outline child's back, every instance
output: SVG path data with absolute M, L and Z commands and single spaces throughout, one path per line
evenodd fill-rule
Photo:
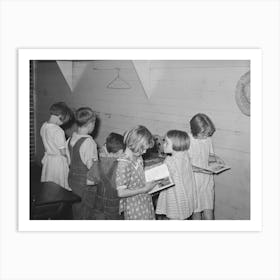
M 189 154 L 191 159 L 192 165 L 203 168 L 207 168 L 209 164 L 209 161 L 211 154 L 213 157 L 214 153 L 211 137 L 215 131 L 215 127 L 213 123 L 210 118 L 206 115 L 201 113 L 197 113 L 190 121 L 191 134 L 190 141 L 190 145 Z M 194 172 L 196 185 L 198 196 L 198 205 L 193 216 L 193 219 L 214 219 L 214 179 L 213 174 L 209 174 L 200 172 Z
M 88 184 L 97 184 L 97 191 L 95 203 L 95 215 L 96 219 L 106 219 L 115 220 L 122 219 L 122 217 L 119 213 L 119 205 L 120 199 L 119 199 L 116 187 L 116 172 L 118 164 L 118 157 L 123 154 L 125 146 L 123 142 L 123 136 L 119 134 L 115 133 L 110 133 L 106 139 L 106 142 L 102 149 L 101 153 L 99 155 L 100 160 L 94 162 L 88 173 Z
M 195 182 L 189 157 L 187 150 L 189 149 L 189 137 L 187 133 L 179 130 L 171 130 L 167 132 L 164 144 L 164 152 L 171 155 L 166 158 L 165 162 L 168 167 L 171 177 L 175 184 L 176 185 L 160 192 L 157 204 L 156 213 L 161 215 L 165 215 L 171 219 L 179 219 L 181 220 L 189 218 L 192 214 L 197 206 L 197 194 L 195 186 Z
M 116 173 L 118 162 L 117 158 L 113 157 L 100 157 L 99 161 L 94 162 L 88 174 L 88 179 L 96 183 L 97 185 L 97 190 L 95 204 L 95 213 L 96 219 L 115 220 L 122 219 L 122 217 L 119 213 L 119 205 L 120 199 L 118 196 L 116 188 Z
M 94 113 L 91 109 L 86 107 L 78 109 L 76 113 L 76 119 L 78 126 L 78 131 L 73 133 L 72 137 L 68 139 L 68 150 L 70 158 L 70 163 L 68 181 L 71 188 L 73 192 L 80 196 L 81 202 L 73 204 L 72 208 L 73 210 L 73 219 L 94 219 L 93 210 L 96 188 L 87 186 L 87 174 L 94 160 L 98 160 L 96 144 L 92 138 L 89 134 L 93 131 L 96 117 Z M 91 201 L 91 205 L 87 205 L 89 200 Z
M 204 139 L 200 139 L 194 138 L 190 133 L 190 144 L 189 153 L 191 157 L 193 165 L 198 166 L 203 168 L 207 168 L 208 167 L 209 155 L 214 153 L 213 151 L 212 138 L 208 137 Z
M 87 139 L 88 137 L 84 136 L 86 137 L 79 137 L 74 143 L 71 143 L 71 137 L 69 142 L 68 143 L 68 148 L 70 156 L 71 161 L 69 169 L 69 176 L 68 178 L 70 186 L 72 186 L 73 191 L 79 195 L 81 198 L 83 195 L 83 188 L 86 184 L 87 173 L 89 169 L 88 168 L 86 164 L 81 155 L 81 148 L 84 143 Z
M 66 157 L 62 155 L 59 150 L 60 147 L 65 148 L 65 138 L 63 130 L 57 125 L 45 122 L 42 126 L 40 132 L 44 146 L 45 150 L 44 156 L 42 160 L 42 169 L 41 180 L 42 182 L 51 181 L 69 190 L 68 181 L 68 165 Z
M 206 209 L 214 209 L 214 177 L 212 174 L 208 174 L 204 173 L 194 172 L 194 175 L 197 188 L 198 196 L 198 206 L 195 212 L 200 212 Z M 198 139 L 191 136 L 190 147 L 189 152 L 192 164 L 199 167 L 206 168 L 208 167 L 209 156 L 215 152 L 213 152 L 212 139 L 209 137 L 202 139 Z
M 50 108 L 50 116 L 49 120 L 42 125 L 40 132 L 45 151 L 44 156 L 42 160 L 42 168 L 41 181 L 44 182 L 51 181 L 69 190 L 70 190 L 68 183 L 68 164 L 66 154 L 66 144 L 65 135 L 63 129 L 59 126 L 65 123 L 69 120 L 70 110 L 64 102 L 60 102 L 53 104 Z
M 175 186 L 162 191 L 161 191 L 157 202 L 157 206 L 156 213 L 165 215 L 171 219 L 185 219 L 191 216 L 196 207 L 197 201 L 197 196 L 196 194 L 194 177 L 188 154 L 187 152 L 180 152 L 166 158 L 165 163 L 168 167 L 172 179 L 175 184 Z

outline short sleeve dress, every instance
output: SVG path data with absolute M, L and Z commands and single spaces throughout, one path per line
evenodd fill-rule
M 44 146 L 45 150 L 44 156 L 42 160 L 42 168 L 41 181 L 44 182 L 50 181 L 54 182 L 59 185 L 68 190 L 71 190 L 68 184 L 68 175 L 69 169 L 66 157 L 60 154 L 60 149 L 66 148 L 66 143 L 64 131 L 57 125 L 55 124 L 45 122 L 42 126 L 40 132 Z
M 157 202 L 156 213 L 165 215 L 171 219 L 184 220 L 191 216 L 197 206 L 197 195 L 195 185 L 194 174 L 193 174 L 188 153 L 186 152 L 178 152 L 171 156 L 168 156 L 165 160 L 165 164 L 167 165 L 172 179 L 175 184 L 176 185 L 160 192 L 159 197 Z
M 118 165 L 116 173 L 116 183 L 117 189 L 123 188 L 132 189 L 137 189 L 145 187 L 145 178 L 142 159 L 135 161 L 130 160 L 126 155 L 124 155 L 118 159 Z M 151 220 L 155 219 L 154 209 L 151 195 L 147 193 L 142 193 L 131 197 L 121 198 L 120 203 L 120 213 L 124 212 L 124 219 L 129 220 Z
M 214 179 L 213 175 L 195 172 L 194 174 L 195 178 L 198 196 L 198 206 L 195 212 L 200 212 L 204 210 L 210 210 L 214 209 Z M 214 153 L 213 148 L 212 139 L 209 137 L 205 139 L 197 139 L 190 135 L 190 144 L 189 153 L 191 160 L 192 164 L 199 167 L 206 168 L 208 165 L 209 155 Z

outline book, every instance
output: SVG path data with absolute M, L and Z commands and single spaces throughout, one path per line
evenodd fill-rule
M 158 164 L 145 169 L 145 176 L 146 182 L 155 182 L 156 184 L 154 188 L 150 191 L 149 190 L 149 194 L 153 194 L 154 193 L 173 186 L 175 185 L 172 180 L 170 176 L 170 174 L 167 165 L 163 163 L 164 164 Z
M 218 174 L 231 168 L 232 167 L 226 166 L 228 165 L 218 163 L 216 162 L 211 162 L 206 169 L 204 166 L 204 168 L 197 166 L 193 165 L 194 169 L 194 172 L 202 172 L 202 173 L 206 171 L 206 172 L 210 172 L 214 174 Z

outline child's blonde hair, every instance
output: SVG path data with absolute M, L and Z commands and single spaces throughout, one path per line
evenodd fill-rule
M 80 107 L 75 113 L 75 119 L 78 126 L 81 127 L 85 125 L 86 125 L 91 122 L 95 122 L 96 120 L 96 115 L 92 109 L 88 107 Z
M 190 140 L 188 135 L 186 132 L 178 130 L 171 130 L 167 132 L 166 137 L 171 140 L 172 144 L 172 149 L 175 151 L 185 151 L 189 149 L 190 144 Z
M 141 154 L 146 150 L 149 148 L 153 147 L 154 143 L 153 137 L 151 133 L 146 127 L 140 125 L 136 127 L 127 132 L 124 137 L 124 142 L 127 148 L 128 148 L 134 153 Z
M 192 118 L 190 121 L 190 126 L 192 134 L 195 137 L 199 135 L 199 134 L 204 136 L 209 137 L 213 135 L 216 130 L 216 129 L 213 123 L 210 118 L 206 115 L 201 113 L 199 113 L 192 117 Z

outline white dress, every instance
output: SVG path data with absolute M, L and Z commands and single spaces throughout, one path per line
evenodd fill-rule
M 178 152 L 173 155 L 166 158 L 165 162 L 168 167 L 170 174 L 175 186 L 167 189 L 160 192 L 157 204 L 156 210 L 156 214 L 165 214 L 168 218 L 182 220 L 187 218 L 191 216 L 197 206 L 197 197 L 195 185 L 195 181 L 188 153 L 186 152 Z
M 55 183 L 68 190 L 71 190 L 68 184 L 68 175 L 69 169 L 66 157 L 60 154 L 60 149 L 66 148 L 66 143 L 64 131 L 57 125 L 55 124 L 45 122 L 42 126 L 40 132 L 44 146 L 45 150 L 45 154 L 42 160 L 42 167 L 41 182 L 51 181 Z
M 195 212 L 200 212 L 204 210 L 210 209 L 214 209 L 214 179 L 213 175 L 195 172 L 194 172 L 197 190 L 198 198 L 198 206 Z M 195 139 L 190 133 L 190 144 L 189 153 L 191 160 L 192 164 L 199 167 L 205 168 L 208 166 L 209 156 L 210 154 L 214 154 L 213 148 L 212 139 L 209 137 L 205 139 Z

